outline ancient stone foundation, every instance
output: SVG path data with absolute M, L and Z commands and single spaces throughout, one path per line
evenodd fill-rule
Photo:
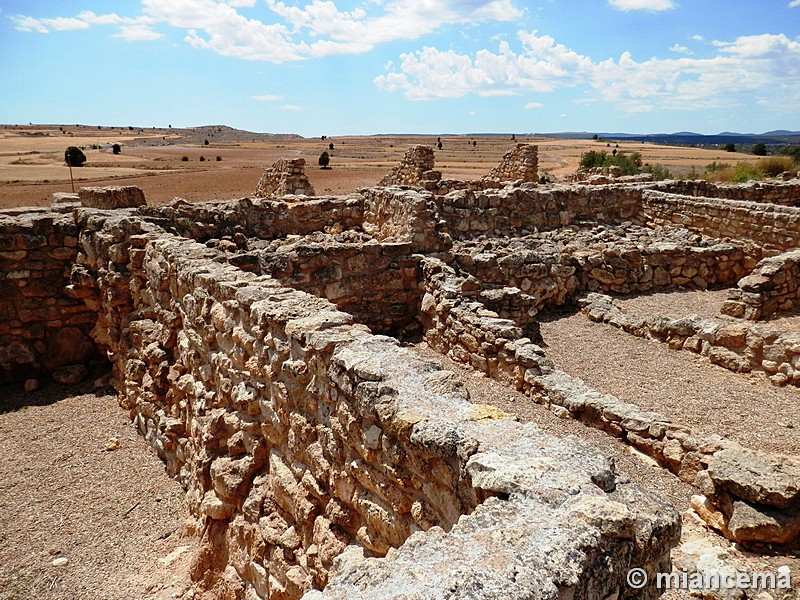
M 423 339 L 433 348 L 550 406 L 553 411 L 613 434 L 698 488 L 695 510 L 723 534 L 742 543 L 790 543 L 800 536 L 800 464 L 740 446 L 717 436 L 700 438 L 685 426 L 603 394 L 558 369 L 538 342 L 538 312 L 579 304 L 586 292 L 635 293 L 671 286 L 702 289 L 746 280 L 761 259 L 797 246 L 796 208 L 759 202 L 760 211 L 741 210 L 744 201 L 672 195 L 671 184 L 542 187 L 528 183 L 439 194 L 421 187 L 375 187 L 350 195 L 293 202 L 265 199 L 122 209 L 16 210 L 0 216 L 0 354 L 3 382 L 58 368 L 47 361 L 55 353 L 82 364 L 98 351 L 110 359 L 121 404 L 187 492 L 188 505 L 203 542 L 191 569 L 210 588 L 223 584 L 234 597 L 282 599 L 447 597 L 656 598 L 661 589 L 632 590 L 624 580 L 629 568 L 669 572 L 669 552 L 680 534 L 676 509 L 637 486 L 617 479 L 612 461 L 576 438 L 559 439 L 490 406 L 472 404 L 453 374 L 411 352 L 396 339 Z M 732 350 L 746 358 L 749 333 L 696 330 L 687 325 L 682 347 Z M 760 368 L 795 379 L 797 356 L 780 335 L 760 345 Z M 612 299 L 590 296 L 589 315 L 615 324 Z M 87 354 L 65 352 L 84 346 Z

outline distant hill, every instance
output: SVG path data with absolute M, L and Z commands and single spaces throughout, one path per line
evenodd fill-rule
M 583 132 L 542 133 L 530 134 L 539 137 L 562 139 L 592 139 L 594 135 L 606 140 L 617 140 L 638 141 L 667 145 L 692 146 L 718 146 L 730 143 L 747 146 L 762 143 L 769 146 L 800 145 L 800 131 L 776 130 L 761 134 L 725 132 L 714 135 L 708 135 L 685 131 L 673 133 L 645 134 L 616 133 L 602 132 L 595 133 Z

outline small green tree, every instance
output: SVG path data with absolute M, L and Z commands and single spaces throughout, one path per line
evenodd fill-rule
M 724 149 L 727 152 L 736 152 L 736 147 L 734 143 L 726 143 Z
M 121 153 L 121 148 L 119 144 L 118 143 L 114 143 L 112 147 L 112 151 L 114 155 L 117 155 Z
M 68 166 L 77 167 L 83 166 L 86 161 L 86 156 L 79 147 L 71 146 L 66 149 L 65 154 L 65 161 Z
M 767 156 L 767 149 L 765 143 L 758 143 L 753 146 L 752 153 L 757 156 Z
M 330 162 L 330 157 L 327 151 L 323 151 L 319 157 L 318 162 L 319 166 L 323 169 L 327 169 Z

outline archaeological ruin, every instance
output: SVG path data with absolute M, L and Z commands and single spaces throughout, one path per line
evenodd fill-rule
M 590 388 L 577 372 L 566 373 L 549 355 L 539 331 L 542 316 L 570 310 L 629 334 L 703 357 L 735 378 L 748 373 L 789 389 L 800 385 L 800 331 L 772 324 L 771 318 L 800 312 L 800 179 L 732 186 L 696 181 L 632 181 L 607 173 L 566 184 L 538 184 L 536 146 L 520 144 L 489 175 L 474 181 L 445 180 L 435 168 L 433 149 L 415 146 L 379 185 L 341 196 L 315 196 L 299 160 L 281 160 L 266 171 L 252 199 L 148 206 L 137 188 L 85 189 L 78 195 L 60 194 L 49 209 L 20 208 L 0 212 L 0 383 L 16 385 L 46 375 L 68 383 L 86 376 L 89 362 L 107 357 L 120 404 L 183 488 L 202 545 L 192 564 L 192 577 L 209 585 L 224 580 L 244 598 L 331 600 L 389 598 L 560 599 L 657 598 L 663 590 L 628 586 L 626 572 L 639 567 L 651 576 L 670 570 L 670 553 L 682 533 L 680 513 L 652 491 L 618 477 L 612 460 L 586 442 L 549 433 L 491 405 L 473 403 L 452 372 L 414 352 L 411 344 L 423 341 L 436 352 L 525 394 L 565 419 L 574 419 L 624 442 L 697 490 L 691 505 L 709 527 L 743 547 L 786 547 L 800 540 L 800 459 L 750 448 Z M 634 314 L 619 304 L 618 298 L 674 290 L 728 289 L 717 318 Z

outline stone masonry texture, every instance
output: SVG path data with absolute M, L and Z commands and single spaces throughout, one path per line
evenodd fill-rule
M 417 146 L 384 184 L 344 196 L 296 198 L 263 197 L 236 201 L 102 209 L 78 205 L 72 198 L 49 209 L 17 209 L 0 214 L 0 383 L 22 380 L 106 356 L 121 405 L 184 489 L 201 545 L 191 565 L 194 579 L 226 582 L 237 598 L 597 598 L 656 598 L 659 589 L 632 590 L 623 579 L 629 568 L 669 571 L 669 551 L 680 535 L 680 517 L 673 507 L 635 485 L 619 480 L 608 457 L 574 438 L 558 439 L 491 406 L 473 405 L 451 372 L 406 350 L 396 338 L 424 338 L 432 348 L 493 378 L 507 382 L 553 410 L 622 439 L 703 492 L 696 511 L 740 543 L 792 543 L 800 533 L 800 465 L 717 437 L 700 439 L 684 426 L 595 391 L 554 366 L 538 339 L 538 312 L 581 303 L 590 317 L 633 329 L 615 310 L 608 293 L 641 293 L 660 288 L 728 285 L 763 294 L 761 305 L 794 303 L 793 278 L 798 240 L 800 181 L 758 186 L 753 195 L 680 182 L 539 186 L 534 181 L 535 148 L 519 146 L 482 185 L 458 184 L 444 194 L 429 152 Z M 683 347 L 747 356 L 748 333 L 687 327 Z M 794 348 L 778 335 L 760 345 L 759 368 L 792 384 L 799 371 Z

